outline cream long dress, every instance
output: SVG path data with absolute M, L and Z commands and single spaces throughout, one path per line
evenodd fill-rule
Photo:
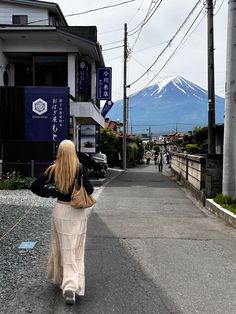
M 56 204 L 53 210 L 51 221 L 51 244 L 48 265 L 48 278 L 53 280 L 54 283 L 60 285 L 63 293 L 67 290 L 75 291 L 79 295 L 84 295 L 85 291 L 85 277 L 84 256 L 86 236 L 87 226 L 87 219 L 85 209 L 75 209 L 68 204 L 55 203 Z

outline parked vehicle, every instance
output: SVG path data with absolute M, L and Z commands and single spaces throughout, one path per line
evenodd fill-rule
M 106 176 L 106 172 L 108 167 L 107 161 L 107 157 L 106 154 L 104 154 L 100 152 L 100 153 L 95 154 L 91 156 L 91 159 L 95 162 L 96 166 L 93 171 L 95 172 L 95 176 L 104 177 Z
M 91 155 L 86 153 L 78 153 L 79 160 L 84 164 L 87 169 L 88 172 L 90 177 L 93 178 L 103 178 L 106 176 L 106 172 L 108 167 L 107 160 L 107 156 L 101 152 L 96 154 Z

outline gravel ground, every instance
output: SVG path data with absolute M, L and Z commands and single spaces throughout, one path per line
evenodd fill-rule
M 42 198 L 35 195 L 29 190 L 0 190 L 0 239 L 27 211 L 27 213 L 15 228 L 0 241 L 0 313 L 8 314 L 17 313 L 33 313 L 37 314 L 48 313 L 53 313 L 54 304 L 60 289 L 47 280 L 47 261 L 50 239 L 50 223 L 51 211 L 55 203 L 55 199 Z M 36 241 L 35 247 L 31 250 L 23 250 L 18 248 L 22 241 Z M 100 185 L 113 178 L 114 176 L 119 175 L 120 171 L 113 171 L 111 170 L 107 172 L 107 178 Z
M 27 214 L 14 229 L 1 240 L 0 263 L 1 266 L 0 277 L 1 286 L 0 299 L 1 306 L 0 313 L 12 313 L 15 307 L 14 313 L 40 313 L 40 307 L 38 303 L 31 304 L 31 300 L 30 296 L 35 293 L 35 289 L 39 289 L 38 300 L 39 304 L 42 294 L 49 293 L 51 296 L 56 293 L 55 287 L 47 281 L 46 275 L 47 259 L 50 236 L 50 216 L 55 200 L 38 197 L 28 190 L 18 190 L 14 191 L 0 191 L 0 237 L 1 237 L 29 210 Z M 23 250 L 18 248 L 22 241 L 37 241 L 33 250 Z M 25 301 L 25 304 L 18 304 L 17 299 L 19 299 L 21 303 Z M 17 298 L 18 295 L 24 293 L 23 297 Z M 52 303 L 52 298 L 47 301 Z M 48 308 L 45 303 L 44 308 Z

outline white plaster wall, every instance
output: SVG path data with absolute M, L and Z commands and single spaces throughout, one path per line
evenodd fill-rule
M 3 51 L 12 52 L 57 52 L 74 53 L 78 53 L 78 47 L 72 46 L 71 45 L 66 43 L 59 40 L 50 40 L 44 39 L 43 41 L 43 36 L 41 41 L 37 40 L 28 40 L 24 41 L 24 39 L 16 40 L 9 40 L 5 42 L 3 47 Z
M 34 25 L 49 25 L 48 17 L 48 13 L 47 9 L 33 7 L 22 5 L 13 4 L 7 3 L 0 3 L 0 13 L 1 11 L 0 18 L 0 24 L 12 24 L 12 15 L 28 15 L 28 23 Z M 35 23 L 32 22 L 37 22 Z

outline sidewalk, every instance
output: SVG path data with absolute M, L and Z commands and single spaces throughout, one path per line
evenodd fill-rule
M 78 300 L 73 308 L 65 306 L 59 289 L 46 280 L 47 253 L 49 241 L 49 223 L 51 200 L 43 203 L 28 190 L 17 203 L 10 202 L 12 192 L 6 197 L 0 193 L 1 217 L 11 213 L 12 222 L 19 216 L 22 206 L 25 210 L 32 204 L 39 204 L 6 239 L 1 242 L 1 289 L 2 305 L 0 313 L 45 313 L 148 314 L 183 313 L 230 314 L 236 313 L 236 301 L 235 297 L 236 285 L 236 231 L 203 208 L 196 206 L 182 187 L 169 178 L 166 165 L 162 174 L 158 172 L 153 164 L 123 171 L 115 171 L 115 177 L 96 190 L 97 202 L 89 216 L 86 249 L 86 295 Z M 36 246 L 32 251 L 20 252 L 16 247 L 23 239 L 37 240 Z

